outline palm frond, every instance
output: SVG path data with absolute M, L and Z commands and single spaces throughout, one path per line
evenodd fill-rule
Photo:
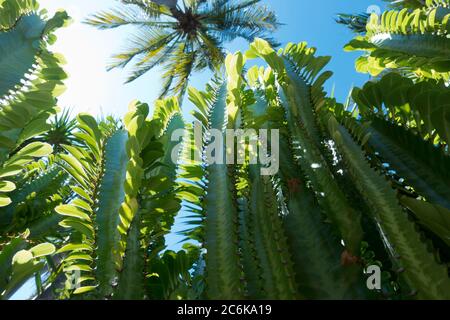
M 143 11 L 146 13 L 149 18 L 159 18 L 162 16 L 166 16 L 170 17 L 171 13 L 168 7 L 161 5 L 158 4 L 151 0 L 121 0 L 121 2 L 127 5 L 129 4 L 134 5 L 138 7 Z
M 270 35 L 277 30 L 280 25 L 274 12 L 264 6 L 257 5 L 261 0 L 250 0 L 242 2 L 214 2 L 214 4 L 209 10 L 202 13 L 205 17 L 205 24 L 215 32 L 218 36 L 222 35 L 222 41 L 231 41 L 237 38 L 243 38 L 250 42 L 257 38 L 262 38 L 268 41 L 273 45 L 278 46 Z
M 128 83 L 133 81 L 140 77 L 147 72 L 153 68 L 161 64 L 165 63 L 166 59 L 177 51 L 175 50 L 183 44 L 175 40 L 169 44 L 163 47 L 160 47 L 152 51 L 145 53 L 142 58 L 136 63 L 131 72 L 126 82 Z
M 169 32 L 166 30 L 158 28 L 144 28 L 130 40 L 128 45 L 123 52 L 113 56 L 111 61 L 108 66 L 108 70 L 110 70 L 119 67 L 124 68 L 136 57 L 136 64 L 140 65 L 144 64 L 149 60 L 154 59 L 161 51 L 167 53 L 167 48 L 171 47 L 173 40 L 177 39 L 177 34 L 174 32 Z
M 86 24 L 94 26 L 100 29 L 110 29 L 115 28 L 126 25 L 146 26 L 151 27 L 173 27 L 175 23 L 174 21 L 160 21 L 157 19 L 153 20 L 149 20 L 149 16 L 138 7 L 134 6 L 120 6 L 122 7 L 115 8 L 108 11 L 104 11 L 97 13 L 93 15 L 89 18 L 85 20 Z

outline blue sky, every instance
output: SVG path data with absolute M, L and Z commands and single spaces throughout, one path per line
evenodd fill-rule
M 74 20 L 73 24 L 57 33 L 59 38 L 53 50 L 63 54 L 68 62 L 65 68 L 71 77 L 66 81 L 67 91 L 60 99 L 60 106 L 72 108 L 74 113 L 87 112 L 97 115 L 114 115 L 120 117 L 127 111 L 128 102 L 136 98 L 151 105 L 158 95 L 160 70 L 155 69 L 131 84 L 123 85 L 128 71 L 120 69 L 108 72 L 105 67 L 110 56 L 123 48 L 127 36 L 133 31 L 132 27 L 103 31 L 97 30 L 80 22 L 91 13 L 114 7 L 118 1 L 114 0 L 41 0 L 41 7 L 45 8 L 51 13 L 60 8 L 67 10 Z M 262 1 L 273 9 L 284 24 L 274 36 L 280 43 L 307 41 L 309 45 L 317 47 L 319 54 L 333 56 L 328 68 L 334 72 L 334 76 L 327 84 L 328 92 L 335 84 L 335 95 L 341 102 L 345 99 L 352 85 L 361 85 L 368 79 L 367 75 L 358 74 L 354 70 L 354 63 L 357 53 L 346 53 L 341 48 L 353 36 L 346 28 L 334 22 L 335 14 L 342 12 L 365 12 L 372 6 L 382 6 L 380 0 L 266 0 Z M 190 84 L 201 89 L 211 76 L 209 72 L 193 75 Z M 225 46 L 230 52 L 247 50 L 247 44 L 243 41 L 235 41 Z M 187 116 L 190 106 L 186 100 L 184 107 Z

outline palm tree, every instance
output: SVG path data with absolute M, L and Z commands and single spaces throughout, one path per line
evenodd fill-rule
M 121 6 L 113 10 L 97 13 L 85 22 L 101 29 L 115 28 L 126 25 L 133 25 L 139 28 L 138 32 L 131 38 L 127 50 L 119 54 L 114 55 L 109 69 L 127 66 L 132 60 L 134 64 L 127 82 L 135 80 L 156 66 L 161 66 L 163 70 L 163 81 L 161 97 L 170 94 L 182 96 L 186 89 L 190 75 L 194 72 L 208 69 L 215 70 L 223 64 L 225 54 L 223 44 L 238 38 L 242 38 L 250 42 L 259 37 L 267 40 L 273 45 L 277 45 L 270 36 L 279 26 L 275 13 L 260 4 L 261 0 L 245 0 L 241 1 L 227 0 L 183 0 L 181 5 L 177 5 L 177 0 L 121 0 Z

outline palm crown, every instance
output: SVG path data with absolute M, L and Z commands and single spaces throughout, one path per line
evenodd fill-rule
M 242 1 L 226 0 L 183 0 L 180 5 L 174 0 L 169 1 L 155 0 L 121 0 L 121 7 L 98 13 L 88 19 L 87 23 L 102 29 L 114 28 L 126 25 L 134 25 L 140 28 L 131 39 L 126 50 L 119 54 L 114 55 L 109 68 L 124 67 L 133 61 L 133 67 L 127 82 L 135 80 L 156 66 L 161 66 L 163 70 L 163 81 L 161 96 L 169 94 L 181 95 L 185 92 L 190 74 L 195 71 L 201 71 L 208 68 L 214 70 L 221 66 L 225 56 L 223 44 L 238 38 L 242 38 L 248 41 L 252 41 L 257 37 L 265 39 L 276 45 L 270 35 L 279 25 L 275 14 L 266 7 L 260 4 L 261 0 L 246 0 Z

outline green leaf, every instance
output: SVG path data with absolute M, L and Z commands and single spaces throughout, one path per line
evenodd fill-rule
M 73 170 L 69 170 L 71 171 L 73 175 L 76 175 L 80 180 L 80 176 L 84 181 L 89 181 L 89 180 L 83 167 L 83 166 L 80 161 L 73 156 L 68 154 L 60 154 L 59 157 L 65 161 L 71 168 Z
M 37 258 L 53 254 L 56 250 L 55 246 L 53 244 L 47 243 L 42 243 L 44 244 L 40 244 L 34 247 L 29 250 L 35 259 L 36 258 Z
M 102 135 L 98 127 L 97 120 L 96 122 L 95 118 L 90 115 L 83 113 L 82 113 L 77 116 L 77 118 L 80 124 L 80 127 L 84 129 L 91 137 L 93 137 L 96 143 L 97 148 L 99 148 L 101 143 Z
M 32 161 L 36 157 L 44 157 L 49 155 L 53 152 L 53 148 L 50 144 L 41 142 L 32 142 L 21 149 L 13 156 L 7 161 L 7 165 L 9 166 L 18 164 L 22 165 Z
M 74 290 L 73 294 L 76 295 L 78 294 L 82 294 L 93 291 L 97 289 L 97 286 L 84 286 L 86 287 L 82 287 L 75 289 L 77 290 Z
M 59 225 L 65 228 L 72 228 L 78 231 L 89 239 L 94 239 L 94 230 L 92 226 L 77 219 L 65 219 L 59 223 Z
M 45 117 L 36 119 L 27 124 L 27 125 L 22 131 L 19 138 L 19 143 L 40 135 L 50 130 L 51 129 L 51 125 L 47 123 L 47 114 Z
M 4 178 L 14 176 L 22 172 L 23 168 L 21 165 L 9 165 L 5 167 L 0 169 L 0 178 Z
M 84 271 L 88 272 L 92 271 L 92 268 L 89 266 L 85 264 L 75 264 L 64 268 L 64 271 L 67 272 L 80 271 Z
M 93 261 L 93 259 L 90 255 L 86 254 L 77 253 L 73 253 L 63 259 L 67 262 L 70 261 L 82 260 L 91 261 L 89 262 Z
M 2 194 L 0 194 L 0 207 L 3 207 L 8 206 L 12 202 L 10 198 Z
M 65 245 L 56 252 L 57 253 L 62 253 L 72 251 L 92 251 L 92 249 L 90 245 L 84 244 L 69 244 Z
M 10 192 L 15 190 L 16 189 L 16 185 L 12 182 L 8 181 L 0 181 L 0 192 Z
M 85 190 L 79 187 L 75 186 L 71 186 L 71 189 L 82 198 L 88 202 L 92 204 L 93 202 L 91 198 Z
M 61 205 L 57 207 L 56 206 L 55 211 L 63 216 L 67 216 L 80 219 L 84 221 L 89 221 L 90 223 L 91 219 L 88 214 L 84 212 L 79 208 L 73 205 Z

